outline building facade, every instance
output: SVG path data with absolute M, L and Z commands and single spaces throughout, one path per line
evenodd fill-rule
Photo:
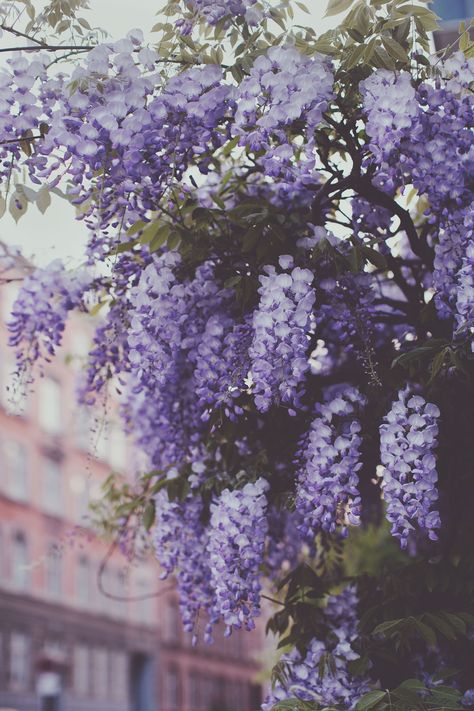
M 440 17 L 440 21 L 441 26 L 440 30 L 434 33 L 434 38 L 436 50 L 451 46 L 455 42 L 459 32 L 459 23 L 465 19 L 468 23 L 474 16 L 474 0 L 434 0 L 431 6 L 432 10 Z
M 42 668 L 54 668 L 60 680 L 60 711 L 253 711 L 259 707 L 260 691 L 254 680 L 258 667 L 256 655 L 260 646 L 260 633 L 235 635 L 226 640 L 218 630 L 215 645 L 192 647 L 188 636 L 182 632 L 175 592 L 160 588 L 158 565 L 154 559 L 131 564 L 115 550 L 103 567 L 110 548 L 94 535 L 88 519 L 88 502 L 99 495 L 101 485 L 111 471 L 128 472 L 134 454 L 114 417 L 114 405 L 95 412 L 75 406 L 77 366 L 90 345 L 87 317 L 76 316 L 66 331 L 62 351 L 26 396 L 12 390 L 13 355 L 7 345 L 7 329 L 0 325 L 0 707 L 24 711 L 40 711 L 39 682 Z M 0 288 L 2 325 L 9 314 L 15 290 L 11 285 Z M 99 569 L 101 574 L 102 593 L 98 584 Z

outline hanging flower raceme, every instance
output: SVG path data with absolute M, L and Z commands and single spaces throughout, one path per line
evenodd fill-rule
M 333 95 L 333 73 L 328 61 L 320 57 L 308 57 L 292 47 L 271 47 L 268 52 L 257 57 L 249 76 L 240 83 L 236 94 L 237 108 L 231 133 L 240 137 L 240 143 L 257 154 L 264 149 L 263 155 L 257 155 L 256 161 L 262 168 L 265 175 L 279 179 L 279 188 L 288 191 L 293 187 L 297 191 L 305 191 L 305 184 L 319 181 L 316 165 L 316 153 L 314 141 L 314 131 L 323 120 L 323 115 Z M 291 137 L 291 127 L 297 120 L 305 124 L 305 140 L 302 144 Z
M 233 19 L 244 18 L 251 25 L 257 24 L 263 15 L 261 8 L 257 7 L 257 0 L 184 0 L 185 4 L 193 12 L 199 20 L 203 20 L 210 25 L 215 25 L 219 23 L 223 23 L 227 26 Z M 182 28 L 187 28 L 186 23 L 181 20 L 179 26 Z
M 266 274 L 260 277 L 260 301 L 253 317 L 254 336 L 249 352 L 251 363 L 251 375 L 253 380 L 255 403 L 258 410 L 265 413 L 275 401 L 298 407 L 302 393 L 302 384 L 309 367 L 307 355 L 315 295 L 312 285 L 314 276 L 310 270 L 294 266 L 292 257 L 284 255 L 279 258 L 280 272 L 272 266 L 265 267 Z
M 267 509 L 266 491 L 269 487 L 266 481 L 261 478 L 254 483 L 247 483 L 243 488 L 232 491 L 225 489 L 211 506 L 211 516 L 209 536 L 209 560 L 215 597 L 214 610 L 221 615 L 229 633 L 234 628 L 244 628 L 249 630 L 254 627 L 254 619 L 260 612 L 261 569 L 268 526 L 266 515 Z
M 169 369 L 173 368 L 173 361 L 182 344 L 183 334 L 182 323 L 186 315 L 187 305 L 185 285 L 176 279 L 175 269 L 182 260 L 177 252 L 166 252 L 156 258 L 143 270 L 138 283 L 132 290 L 130 295 L 131 309 L 131 321 L 128 333 L 129 358 L 132 371 L 139 381 L 157 380 L 164 383 Z
M 196 635 L 198 622 L 200 614 L 206 617 L 212 612 L 214 593 L 211 583 L 209 561 L 206 553 L 209 543 L 208 533 L 202 522 L 202 502 L 198 497 L 191 494 L 183 501 L 170 501 L 167 491 L 161 490 L 155 500 L 156 515 L 155 538 L 155 550 L 157 558 L 163 570 L 162 580 L 174 573 L 176 577 L 180 599 L 180 607 L 184 629 Z M 212 630 L 212 623 L 218 621 L 212 618 L 205 623 L 205 640 L 211 642 Z
M 362 465 L 360 457 L 361 437 L 361 425 L 358 415 L 365 405 L 365 398 L 357 388 L 351 386 L 328 388 L 324 402 L 316 405 L 315 412 L 316 416 L 298 454 L 300 465 L 297 482 L 295 502 L 296 509 L 300 515 L 299 531 L 301 536 L 311 544 L 319 531 L 335 532 L 339 528 L 344 535 L 347 525 L 358 525 L 360 521 L 360 497 L 358 489 L 358 472 Z
M 363 678 L 354 676 L 349 670 L 348 664 L 360 658 L 352 646 L 357 639 L 357 594 L 353 586 L 348 586 L 342 593 L 330 596 L 322 614 L 324 621 L 328 628 L 328 633 L 323 640 L 317 639 L 312 640 L 304 657 L 295 649 L 288 655 L 283 655 L 281 663 L 285 665 L 287 677 L 284 682 L 278 681 L 262 707 L 262 711 L 270 711 L 279 702 L 292 699 L 317 703 L 320 708 L 333 707 L 345 709 L 354 709 L 358 700 L 370 689 L 369 683 Z M 332 661 L 331 665 L 326 661 L 329 655 Z
M 17 365 L 20 372 L 29 369 L 40 359 L 50 360 L 61 343 L 66 320 L 71 310 L 84 308 L 83 300 L 85 293 L 92 285 L 92 278 L 86 270 L 67 272 L 61 260 L 54 260 L 45 268 L 37 269 L 24 280 L 13 306 L 8 326 L 10 333 L 10 345 L 16 348 Z
M 197 350 L 196 365 L 194 376 L 196 383 L 196 393 L 199 399 L 199 405 L 202 409 L 202 419 L 206 421 L 215 410 L 222 410 L 226 416 L 233 420 L 239 417 L 243 411 L 236 401 L 245 387 L 244 382 L 250 368 L 248 350 L 251 337 L 251 326 L 249 320 L 242 323 L 235 323 L 233 319 L 225 314 L 216 314 L 209 319 L 206 325 L 205 331 Z
M 392 525 L 392 534 L 399 539 L 402 548 L 406 548 L 410 535 L 414 532 L 416 527 L 426 532 L 431 540 L 437 540 L 437 530 L 440 526 L 440 516 L 434 506 L 438 498 L 437 485 L 438 476 L 434 451 L 437 445 L 439 409 L 435 404 L 429 403 L 422 397 L 414 394 L 407 388 L 401 391 L 380 428 L 382 473 L 381 484 L 384 498 L 387 505 L 387 517 Z
M 430 206 L 426 211 L 427 221 L 437 225 L 437 238 L 434 244 L 433 284 L 436 290 L 435 303 L 440 317 L 458 320 L 459 312 L 456 305 L 458 284 L 471 237 L 472 227 L 465 227 L 465 221 L 470 219 L 472 196 L 472 169 L 474 158 L 474 111 L 470 87 L 474 77 L 474 61 L 458 53 L 439 66 L 442 76 L 435 83 L 425 82 L 415 89 L 408 73 L 394 74 L 381 69 L 361 84 L 365 107 L 368 116 L 367 129 L 372 154 L 385 173 L 386 184 L 392 189 L 410 183 L 422 194 L 428 197 Z

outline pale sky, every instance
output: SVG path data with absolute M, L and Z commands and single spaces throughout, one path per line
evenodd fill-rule
M 10 244 L 19 246 L 26 257 L 32 258 L 35 263 L 43 266 L 58 256 L 75 264 L 82 257 L 87 234 L 85 226 L 81 223 L 76 221 L 74 209 L 63 200 L 53 196 L 52 204 L 43 216 L 34 205 L 30 204 L 27 212 L 16 225 L 10 214 L 5 214 L 0 220 L 0 239 Z M 156 8 L 162 6 L 162 1 L 140 0 L 90 0 L 91 9 L 86 16 L 91 25 L 106 28 L 113 38 L 122 38 L 131 28 L 142 28 L 146 34 L 158 20 Z M 301 12 L 295 4 L 295 22 L 305 25 L 311 24 L 318 33 L 325 31 L 335 19 L 323 20 L 328 0 L 306 0 L 305 4 L 311 11 L 311 15 Z M 3 37 L 0 41 L 0 46 L 6 41 L 11 44 L 11 39 Z

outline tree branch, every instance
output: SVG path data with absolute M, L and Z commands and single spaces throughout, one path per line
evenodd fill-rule
M 69 51 L 78 52 L 89 51 L 93 49 L 96 45 L 82 45 L 78 46 L 74 45 L 47 45 L 42 43 L 40 44 L 30 45 L 15 47 L 0 48 L 0 53 L 11 52 L 17 52 L 24 51 L 28 52 L 35 51 L 48 51 L 52 52 L 61 51 Z
M 433 253 L 430 247 L 420 239 L 415 225 L 409 212 L 404 208 L 394 199 L 389 195 L 375 186 L 367 175 L 359 175 L 351 173 L 349 184 L 356 193 L 374 203 L 386 209 L 399 218 L 401 226 L 406 233 L 411 247 L 414 253 L 424 261 L 427 266 L 432 267 L 433 263 Z

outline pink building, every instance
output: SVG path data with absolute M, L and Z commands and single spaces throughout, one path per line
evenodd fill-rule
M 129 472 L 131 450 L 113 414 L 113 404 L 104 411 L 94 413 L 75 404 L 75 377 L 80 358 L 88 351 L 88 317 L 76 316 L 66 332 L 62 351 L 23 402 L 11 390 L 12 353 L 7 345 L 7 330 L 0 324 L 0 707 L 10 707 L 19 711 L 38 711 L 41 707 L 38 697 L 41 670 L 53 668 L 60 678 L 61 694 L 57 711 L 253 711 L 259 707 L 260 690 L 255 681 L 260 633 L 235 635 L 226 641 L 219 633 L 214 645 L 193 647 L 181 628 L 175 592 L 155 596 L 160 589 L 158 565 L 152 558 L 132 567 L 117 551 L 110 557 L 102 577 L 103 588 L 114 596 L 133 599 L 117 600 L 100 593 L 96 574 L 110 547 L 93 535 L 87 520 L 89 500 L 98 495 L 101 484 L 111 471 Z M 2 324 L 8 316 L 15 290 L 10 284 L 0 289 Z

